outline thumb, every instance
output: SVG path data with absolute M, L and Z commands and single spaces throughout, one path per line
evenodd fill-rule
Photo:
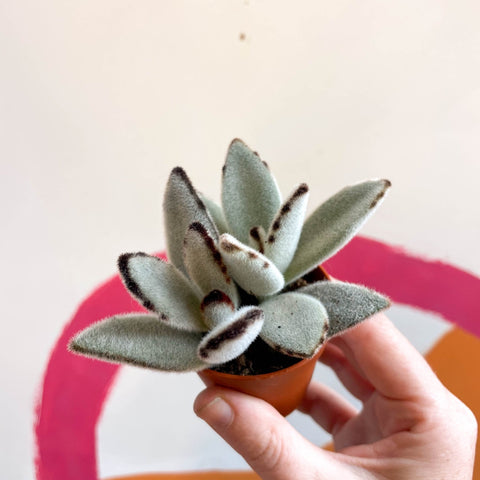
M 318 457 L 327 454 L 302 437 L 272 406 L 257 398 L 235 391 L 219 387 L 210 387 L 199 394 L 195 401 L 194 408 L 195 413 L 206 422 L 237 451 L 264 480 L 277 480 L 297 478 L 313 478 L 315 470 L 313 462 L 318 463 Z

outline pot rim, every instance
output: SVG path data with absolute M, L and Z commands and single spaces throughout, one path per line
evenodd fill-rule
M 277 376 L 281 374 L 286 374 L 294 371 L 301 368 L 306 364 L 317 360 L 323 351 L 327 342 L 325 342 L 317 350 L 312 357 L 306 358 L 288 367 L 282 369 L 267 373 L 252 375 L 239 375 L 221 372 L 211 369 L 205 369 L 198 372 L 199 374 L 206 373 L 211 373 L 216 376 L 220 378 L 229 379 L 234 379 L 237 381 L 245 382 L 252 379 L 259 380 L 265 379 L 273 376 Z

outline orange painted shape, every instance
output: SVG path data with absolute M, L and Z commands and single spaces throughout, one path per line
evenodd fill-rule
M 252 472 L 242 472 L 220 471 L 215 471 L 211 472 L 201 472 L 179 473 L 149 474 L 126 476 L 111 478 L 108 480 L 261 480 L 259 476 Z
M 444 385 L 470 408 L 480 423 L 480 385 L 478 371 L 480 364 L 480 340 L 462 330 L 455 328 L 446 334 L 425 357 Z M 480 442 L 477 443 L 475 466 L 473 480 L 480 480 Z

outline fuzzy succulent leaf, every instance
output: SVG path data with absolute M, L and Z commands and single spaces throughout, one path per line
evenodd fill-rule
M 264 253 L 277 267 L 282 273 L 287 269 L 295 253 L 302 229 L 308 198 L 308 186 L 303 183 L 293 192 L 280 208 L 271 225 L 265 241 Z
M 328 313 L 329 321 L 328 338 L 335 336 L 354 326 L 374 314 L 389 307 L 390 303 L 389 299 L 375 291 L 359 285 L 335 281 L 320 281 L 302 288 L 296 291 L 303 294 L 309 295 L 320 301 L 325 307 Z
M 231 144 L 228 151 L 225 165 L 223 169 L 222 198 L 222 203 L 229 230 L 237 238 L 244 243 L 248 243 L 249 233 L 252 227 L 261 226 L 267 231 L 281 203 L 281 196 L 276 182 L 266 165 L 261 160 L 257 153 L 252 151 L 248 146 L 239 139 L 235 139 Z
M 243 353 L 257 337 L 262 328 L 264 317 L 262 310 L 257 307 L 247 306 L 240 309 L 227 321 L 220 324 L 209 332 L 202 340 L 198 348 L 198 355 L 201 360 L 210 364 L 220 364 L 232 360 Z
M 283 276 L 276 266 L 266 257 L 262 254 L 251 248 L 243 244 L 229 234 L 223 234 L 220 238 L 219 247 L 223 258 L 233 279 L 248 293 L 258 296 L 264 296 L 271 295 L 279 291 L 283 288 L 284 284 Z
M 167 253 L 169 261 L 185 274 L 186 270 L 183 261 L 183 241 L 187 229 L 193 222 L 200 222 L 206 227 L 210 235 L 216 240 L 218 239 L 218 233 L 216 228 L 205 205 L 194 188 L 190 180 L 184 170 L 179 167 L 175 167 L 172 171 L 168 180 L 163 203 L 165 226 L 167 245 Z
M 71 340 L 69 347 L 72 351 L 108 361 L 126 363 L 138 366 L 166 371 L 173 371 L 180 372 L 201 370 L 209 366 L 197 356 L 197 348 L 202 337 L 202 333 L 182 331 L 173 328 L 161 322 L 156 315 L 140 314 L 128 314 L 115 316 L 96 323 L 79 333 Z
M 314 355 L 326 338 L 328 326 L 328 314 L 323 304 L 311 296 L 295 292 L 290 292 L 273 297 L 260 304 L 260 308 L 264 311 L 265 318 L 264 325 L 260 334 L 261 338 L 274 349 L 288 355 L 303 358 L 308 358 Z
M 184 263 L 190 278 L 200 289 L 204 295 L 214 290 L 219 290 L 223 292 L 234 302 L 236 307 L 238 304 L 238 296 L 237 287 L 227 272 L 227 268 L 223 261 L 222 257 L 216 246 L 214 241 L 204 226 L 197 222 L 190 225 L 186 233 L 184 241 Z
M 370 180 L 351 186 L 346 187 L 330 198 L 316 209 L 305 222 L 295 255 L 285 274 L 286 283 L 290 283 L 303 275 L 332 256 L 351 240 L 371 214 L 375 211 L 391 184 L 388 180 Z
M 251 247 L 263 254 L 265 249 L 266 233 L 262 226 L 255 226 L 250 229 L 249 235 L 249 239 L 248 243 L 250 247 Z
M 204 321 L 210 330 L 211 329 L 229 320 L 235 311 L 235 306 L 231 299 L 223 292 L 219 290 L 213 290 L 206 295 L 203 299 L 200 307 L 204 317 Z
M 209 214 L 216 226 L 219 234 L 223 233 L 228 232 L 228 227 L 222 208 L 215 202 L 201 193 L 198 194 L 206 207 Z
M 184 275 L 172 265 L 156 257 L 139 252 L 132 254 L 122 254 L 118 260 L 118 266 L 123 281 L 128 290 L 148 309 L 157 312 L 161 320 L 168 323 L 172 326 L 180 329 L 194 331 L 205 331 L 206 327 L 203 321 L 200 310 L 200 298 Z

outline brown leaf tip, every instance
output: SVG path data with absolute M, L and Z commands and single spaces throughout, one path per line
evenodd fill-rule
M 195 200 L 199 209 L 206 211 L 206 208 L 203 202 L 200 198 L 197 192 L 188 176 L 185 171 L 182 167 L 177 166 L 171 171 L 171 176 L 178 176 L 188 189 L 190 193 Z
M 251 228 L 249 233 L 251 238 L 257 243 L 259 252 L 264 253 L 263 243 L 260 235 L 259 228 L 260 227 L 256 226 Z
M 198 222 L 194 222 L 188 226 L 189 230 L 195 231 L 196 232 L 200 234 L 203 238 L 208 237 L 209 237 L 207 230 L 202 223 Z
M 230 253 L 238 251 L 242 251 L 242 249 L 241 248 L 225 239 L 222 239 L 220 243 L 221 248 L 225 251 L 225 252 Z
M 146 309 L 153 311 L 155 310 L 152 302 L 145 296 L 137 283 L 133 278 L 130 272 L 129 266 L 129 262 L 131 258 L 138 257 L 148 257 L 149 255 L 143 252 L 137 252 L 135 253 L 125 253 L 119 256 L 117 261 L 117 265 L 123 281 L 126 287 L 141 303 Z M 159 261 L 163 261 L 155 257 L 150 257 Z
M 210 352 L 214 350 L 218 350 L 225 342 L 233 340 L 239 337 L 245 333 L 249 327 L 263 316 L 263 310 L 256 308 L 250 310 L 244 315 L 230 325 L 216 336 L 210 339 L 204 347 L 199 352 L 200 357 L 204 358 L 208 358 Z
M 212 239 L 204 225 L 199 222 L 193 222 L 188 229 L 196 232 L 200 235 L 208 249 L 209 249 L 215 262 L 218 266 L 224 276 L 226 282 L 231 284 L 231 280 L 228 274 L 227 269 L 224 263 L 220 253 L 217 248 L 213 239 Z
M 290 198 L 282 207 L 280 211 L 280 216 L 282 216 L 289 212 L 297 199 L 308 193 L 309 189 L 308 185 L 304 183 L 302 183 L 295 191 Z
M 297 198 L 307 193 L 308 193 L 309 189 L 308 185 L 306 183 L 302 183 L 302 185 L 301 183 L 295 192 L 294 192 L 292 196 L 292 200 Z
M 228 149 L 230 150 L 232 148 L 237 145 L 241 146 L 246 147 L 248 148 L 244 141 L 237 137 L 238 138 L 235 138 L 231 141 Z
M 178 166 L 176 167 L 174 167 L 171 172 L 171 175 L 175 175 L 181 177 L 183 181 L 189 182 L 189 179 L 185 171 L 182 167 Z
M 383 190 L 379 192 L 370 205 L 370 209 L 374 208 L 385 195 L 387 190 L 391 186 L 391 182 L 387 179 L 383 179 L 382 181 L 384 185 L 384 186 Z
M 253 154 L 268 170 L 268 165 L 263 161 L 261 159 L 258 152 L 254 151 L 242 140 L 238 138 L 234 138 L 231 142 L 228 148 L 227 159 L 225 163 L 222 168 L 222 176 L 226 176 L 228 163 L 228 157 L 232 154 L 234 149 L 238 149 L 238 153 L 235 156 L 241 157 L 236 160 L 241 160 L 246 154 Z
M 234 138 L 231 142 L 229 146 L 229 151 L 233 148 L 238 146 L 239 147 L 249 151 L 250 152 L 254 155 L 258 157 L 259 157 L 259 155 L 257 151 L 253 151 L 243 140 L 239 138 Z
M 250 230 L 250 235 L 255 241 L 260 242 L 260 240 L 259 227 L 252 227 Z
M 229 296 L 220 290 L 216 289 L 206 295 L 202 301 L 200 308 L 202 312 L 210 305 L 216 303 L 222 303 L 227 305 L 233 312 L 235 308 L 233 303 Z
M 228 295 L 220 290 L 215 289 L 208 293 L 202 301 L 200 308 L 202 312 L 210 305 L 214 303 L 222 303 L 228 306 L 232 311 L 235 310 L 235 306 L 234 306 L 232 301 Z
M 192 184 L 192 183 L 184 169 L 181 167 L 177 166 L 172 170 L 171 175 L 172 176 L 177 176 L 188 188 L 188 189 L 196 195 L 196 192 Z

